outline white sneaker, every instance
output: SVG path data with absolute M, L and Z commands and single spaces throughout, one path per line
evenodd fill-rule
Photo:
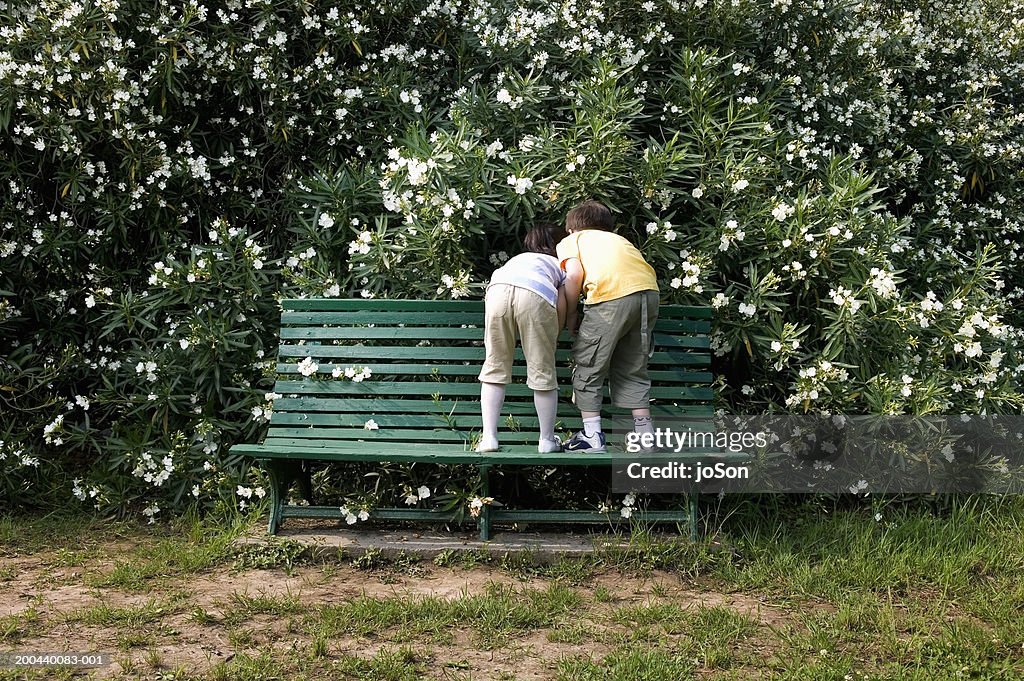
M 500 450 L 500 446 L 497 440 L 482 439 L 475 450 L 478 453 L 495 452 Z
M 561 442 L 557 439 L 542 439 L 538 441 L 538 453 L 549 453 L 562 452 L 563 448 Z

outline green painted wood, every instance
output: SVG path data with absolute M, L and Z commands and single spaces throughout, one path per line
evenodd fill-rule
M 366 398 L 362 399 L 352 398 L 283 397 L 275 401 L 274 416 L 292 412 L 315 414 L 321 412 L 350 412 L 358 414 L 425 414 L 439 416 L 443 414 L 480 414 L 480 401 L 471 399 L 434 401 L 430 400 Z M 676 405 L 666 402 L 653 402 L 651 409 L 654 416 L 680 416 L 684 415 L 705 416 L 713 413 L 713 406 L 701 403 Z M 532 399 L 528 401 L 505 400 L 501 414 L 528 415 L 536 414 Z M 559 401 L 559 414 L 579 416 L 579 412 L 570 403 Z M 628 410 L 611 407 L 607 403 L 602 411 L 605 415 L 628 415 Z
M 396 327 L 392 326 L 370 327 L 343 327 L 339 326 L 313 327 L 285 327 L 280 330 L 281 340 L 309 339 L 340 340 L 362 339 L 369 340 L 471 340 L 482 341 L 484 330 L 482 326 L 472 328 L 450 327 Z
M 372 311 L 411 312 L 439 311 L 443 312 L 454 311 L 469 311 L 482 312 L 484 308 L 484 300 L 424 300 L 402 299 L 282 299 L 281 304 L 284 311 Z
M 407 442 L 403 443 L 319 440 L 303 442 L 297 445 L 282 444 L 260 445 L 234 445 L 232 452 L 264 459 L 310 459 L 326 462 L 334 461 L 405 462 L 447 464 L 538 465 L 606 466 L 625 456 L 625 452 L 585 453 L 576 452 L 538 453 L 534 445 L 502 445 L 502 451 L 489 453 L 478 453 L 466 450 L 460 451 L 457 446 L 441 443 Z M 654 465 L 666 461 L 696 461 L 700 460 L 734 462 L 749 460 L 749 454 L 695 449 L 684 453 L 644 455 L 643 461 Z
M 440 364 L 435 362 L 423 364 L 405 363 L 379 363 L 359 364 L 358 368 L 369 368 L 374 377 L 387 376 L 428 376 L 434 374 L 445 376 L 467 376 L 476 377 L 480 371 L 480 364 Z M 648 371 L 652 381 L 664 381 L 683 384 L 711 384 L 714 376 L 709 372 L 667 369 Z M 336 367 L 343 370 L 353 365 L 349 363 L 340 364 L 320 362 L 317 375 L 330 375 Z M 278 374 L 298 374 L 298 363 L 278 363 L 275 368 Z M 556 368 L 558 377 L 567 380 L 571 379 L 573 369 L 564 366 Z M 521 378 L 527 376 L 527 367 L 523 364 L 513 366 L 512 372 L 514 377 Z
M 372 328 L 356 327 L 291 327 L 282 329 L 280 335 L 282 340 L 367 340 L 378 341 L 385 340 L 415 342 L 424 340 L 437 341 L 455 340 L 483 343 L 484 328 L 412 327 L 401 328 L 395 327 L 376 327 Z M 655 346 L 666 349 L 683 348 L 692 348 L 705 349 L 710 347 L 710 339 L 703 336 L 673 336 L 663 334 L 655 337 Z
M 471 427 L 480 421 L 480 402 L 467 401 L 458 412 L 432 410 L 433 401 L 416 410 L 402 409 L 383 409 L 375 402 L 383 400 L 366 400 L 363 407 L 353 406 L 343 411 L 317 403 L 316 398 L 310 398 L 314 405 L 310 408 L 298 408 L 287 411 L 283 408 L 275 408 L 270 421 L 272 425 L 362 426 L 372 417 L 381 427 L 402 426 L 433 428 L 445 426 L 445 416 L 455 420 L 462 427 Z M 653 405 L 650 410 L 654 420 L 671 418 L 675 424 L 680 419 L 688 417 L 699 423 L 710 421 L 715 412 L 711 406 L 697 403 L 683 408 L 665 405 Z M 502 409 L 501 427 L 505 428 L 505 419 L 511 416 L 524 427 L 536 424 L 536 412 L 531 402 L 506 402 Z M 580 412 L 567 403 L 561 403 L 556 417 L 564 423 L 579 424 Z M 629 418 L 628 410 L 607 410 L 603 412 L 605 418 Z
M 482 363 L 484 358 L 484 347 L 396 346 L 331 345 L 297 345 L 285 344 L 279 348 L 279 358 L 303 358 L 310 356 L 317 359 L 326 358 L 351 360 L 353 365 L 382 360 L 401 360 L 468 361 Z M 692 352 L 678 351 L 668 352 L 656 351 L 649 360 L 649 366 L 667 365 L 676 367 L 681 366 L 710 366 L 710 355 L 706 352 L 696 351 Z M 556 353 L 556 361 L 562 363 L 568 362 L 571 358 L 571 349 L 558 349 Z M 521 349 L 517 349 L 515 356 L 516 362 L 521 362 L 525 359 Z
M 303 446 L 311 440 L 332 440 L 340 442 L 354 441 L 377 442 L 416 442 L 439 443 L 458 443 L 460 447 L 464 443 L 471 442 L 474 435 L 470 430 L 431 429 L 427 428 L 366 430 L 365 428 L 317 428 L 305 435 L 300 429 L 289 429 L 289 435 L 271 429 L 264 441 L 264 446 Z M 536 433 L 530 434 L 523 432 L 510 432 L 500 434 L 504 444 L 526 444 L 537 439 Z
M 359 300 L 283 300 L 279 374 L 274 391 L 287 396 L 278 400 L 264 445 L 236 445 L 231 452 L 250 455 L 283 472 L 301 461 L 338 462 L 345 461 L 471 464 L 479 466 L 485 487 L 489 465 L 541 465 L 608 466 L 615 454 L 538 454 L 534 442 L 536 423 L 531 391 L 518 383 L 509 386 L 503 414 L 512 414 L 521 430 L 511 433 L 502 422 L 503 451 L 485 454 L 468 451 L 470 439 L 479 428 L 479 384 L 474 380 L 483 358 L 483 301 Z M 691 415 L 697 430 L 713 414 L 709 346 L 712 309 L 662 305 L 655 331 L 656 354 L 650 359 L 654 419 Z M 582 511 L 487 508 L 478 522 L 482 538 L 489 536 L 491 522 L 610 522 L 607 515 Z M 339 509 L 328 507 L 280 506 L 271 519 L 272 532 L 283 517 L 341 517 Z M 427 509 L 379 509 L 372 514 L 379 519 L 439 519 L 438 513 Z M 561 382 L 569 383 L 572 339 L 563 331 L 556 354 Z M 374 377 L 361 383 L 327 378 L 334 368 L 369 366 Z M 316 359 L 325 380 L 300 379 L 296 362 L 308 356 Z M 706 451 L 672 454 L 668 460 L 721 460 L 721 452 Z M 577 425 L 578 411 L 564 399 L 558 415 L 562 427 Z M 668 512 L 664 519 L 697 525 L 693 503 L 689 512 Z M 525 373 L 520 350 L 513 375 L 520 380 Z M 368 432 L 362 425 L 373 417 L 380 429 Z M 738 461 L 748 461 L 747 454 L 727 455 Z M 657 515 L 646 514 L 645 521 L 658 522 Z M 427 398 L 435 393 L 444 396 L 438 401 Z M 616 415 L 627 415 L 626 410 L 611 410 Z M 657 456 L 643 459 L 657 464 Z
M 449 327 L 475 326 L 482 328 L 484 324 L 483 311 L 475 312 L 405 312 L 398 314 L 391 312 L 365 311 L 341 312 L 283 312 L 281 318 L 281 325 L 286 328 L 328 325 L 367 328 L 363 325 L 373 324 L 377 327 L 398 328 Z M 655 332 L 672 333 L 708 333 L 711 329 L 711 322 L 703 319 L 698 320 L 683 318 L 659 318 L 655 325 Z
M 422 437 L 430 431 L 407 431 L 413 434 L 411 439 L 377 439 L 371 436 L 359 439 L 282 437 L 268 437 L 261 447 L 268 453 L 261 455 L 268 459 L 290 459 L 291 450 L 315 451 L 319 460 L 362 461 L 361 456 L 371 449 L 379 454 L 374 460 L 395 460 L 393 456 L 402 456 L 407 448 L 440 456 L 455 456 L 472 455 L 474 464 L 521 465 L 524 460 L 538 466 L 569 460 L 568 465 L 606 465 L 608 461 L 595 463 L 591 457 L 608 456 L 613 464 L 638 463 L 647 466 L 657 466 L 672 462 L 718 464 L 732 464 L 749 462 L 752 456 L 746 451 L 736 452 L 705 448 L 694 448 L 676 452 L 629 454 L 620 446 L 609 444 L 609 451 L 601 454 L 583 454 L 575 452 L 541 453 L 536 451 L 536 437 L 522 437 L 523 433 L 513 434 L 521 437 L 519 442 L 503 436 L 501 452 L 479 454 L 467 448 L 469 433 L 449 433 L 456 436 L 449 443 Z M 353 435 L 368 435 L 355 431 Z M 339 429 L 335 435 L 345 432 Z M 277 457 L 273 452 L 282 452 Z
M 679 319 L 665 318 L 659 317 L 655 324 L 655 333 L 676 333 L 699 334 L 707 334 L 711 332 L 712 325 L 709 320 L 695 320 L 683 318 Z
M 319 441 L 304 443 L 298 446 L 280 445 L 236 445 L 231 449 L 232 453 L 264 458 L 305 460 L 310 459 L 326 462 L 336 461 L 395 462 L 450 464 L 543 465 L 606 466 L 611 463 L 611 454 L 554 453 L 546 454 L 537 453 L 535 446 L 523 445 L 503 446 L 503 451 L 483 454 L 470 451 L 459 451 L 451 445 L 413 442 L 400 445 L 354 442 Z
M 419 441 L 445 443 L 469 441 L 480 432 L 479 419 L 460 423 L 456 429 L 445 428 L 436 424 L 401 427 L 383 427 L 369 431 L 361 425 L 333 425 L 315 424 L 306 428 L 295 423 L 284 426 L 273 426 L 269 429 L 264 444 L 289 445 L 285 440 L 360 440 L 370 442 L 398 441 L 402 442 Z M 501 429 L 500 436 L 503 445 L 532 444 L 537 442 L 536 419 L 524 419 L 519 430 Z M 710 426 L 701 430 L 705 432 L 714 432 Z M 560 434 L 565 435 L 569 431 L 563 430 Z M 701 432 L 694 428 L 694 432 Z
M 480 385 L 475 382 L 456 383 L 450 382 L 422 381 L 418 382 L 386 381 L 309 380 L 303 381 L 279 380 L 275 386 L 275 391 L 282 394 L 327 395 L 372 395 L 387 396 L 410 395 L 430 395 L 474 397 L 479 395 Z M 709 401 L 713 399 L 713 389 L 701 387 L 656 386 L 651 388 L 650 394 L 653 398 L 683 401 Z M 506 387 L 506 396 L 532 397 L 533 391 L 525 384 L 511 384 Z M 572 388 L 564 386 L 560 388 L 567 393 Z
M 478 310 L 466 311 L 446 311 L 416 312 L 408 311 L 398 314 L 393 311 L 356 311 L 338 312 L 324 311 L 282 312 L 281 321 L 282 326 L 305 326 L 327 324 L 350 326 L 371 324 L 383 326 L 459 326 L 463 324 L 482 326 L 484 321 L 484 311 L 482 307 Z
M 632 522 L 621 517 L 619 509 L 609 513 L 601 513 L 597 511 L 552 509 L 548 510 L 513 509 L 495 508 L 491 510 L 491 517 L 494 522 L 502 522 L 571 523 L 575 522 L 611 524 Z M 674 511 L 670 510 L 660 511 L 634 511 L 631 520 L 635 522 L 688 522 L 690 518 L 689 509 Z
M 714 312 L 712 308 L 708 307 L 675 305 L 659 305 L 659 319 L 704 319 L 708 320 L 713 319 Z
M 483 312 L 484 304 L 482 300 L 421 300 L 399 299 L 282 299 L 281 304 L 284 311 L 323 311 L 328 312 L 351 311 L 426 312 Z M 713 309 L 709 307 L 700 307 L 677 305 L 660 305 L 658 317 L 673 318 L 713 319 Z

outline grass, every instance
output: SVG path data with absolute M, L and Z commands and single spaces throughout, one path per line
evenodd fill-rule
M 530 554 L 489 555 L 476 550 L 443 552 L 430 562 L 410 553 L 389 558 L 371 551 L 354 560 L 344 555 L 311 561 L 304 545 L 282 540 L 236 549 L 232 543 L 241 528 L 191 519 L 154 528 L 63 516 L 0 517 L 0 553 L 20 560 L 0 567 L 0 586 L 7 594 L 37 588 L 38 594 L 21 612 L 0 617 L 0 647 L 27 650 L 55 637 L 83 631 L 116 652 L 130 678 L 247 680 L 277 678 L 418 679 L 524 678 L 527 664 L 544 679 L 870 679 L 1024 678 L 1024 504 L 1020 499 L 965 498 L 942 505 L 881 503 L 869 509 L 827 499 L 801 505 L 769 498 L 736 505 L 718 533 L 731 550 L 706 542 L 669 541 L 650 531 L 638 532 L 623 545 L 542 565 Z M 301 587 L 200 597 L 187 586 L 200 573 L 240 574 L 255 569 L 302 574 Z M 63 574 L 60 588 L 80 588 L 101 598 L 97 604 L 56 613 L 48 601 L 53 572 Z M 441 577 L 457 583 L 481 571 L 489 576 L 453 596 L 420 595 L 412 588 Z M 191 647 L 214 640 L 222 650 L 203 664 L 185 664 L 169 651 Z M 376 592 L 310 599 L 307 589 L 352 585 L 375 586 Z M 65 669 L 12 672 L 0 667 L 0 678 L 81 678 Z

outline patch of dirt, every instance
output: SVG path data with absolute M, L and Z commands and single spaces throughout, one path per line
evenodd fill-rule
M 87 586 L 87 578 L 110 569 L 119 556 L 107 550 L 74 567 L 52 567 L 53 553 L 5 559 L 2 566 L 13 568 L 13 579 L 0 583 L 0 616 L 17 615 L 34 606 L 43 619 L 14 645 L 21 651 L 109 652 L 120 661 L 98 673 L 103 678 L 141 674 L 144 679 L 156 674 L 154 663 L 167 671 L 183 667 L 195 675 L 244 653 L 256 656 L 270 648 L 283 654 L 294 649 L 308 659 L 313 638 L 306 631 L 290 630 L 289 620 L 301 620 L 302 615 L 254 615 L 232 628 L 222 618 L 232 609 L 234 593 L 255 597 L 293 597 L 312 608 L 324 604 L 348 602 L 358 597 L 416 599 L 427 597 L 453 599 L 482 594 L 494 583 L 507 587 L 545 589 L 554 580 L 544 577 L 521 578 L 484 564 L 471 568 L 435 566 L 427 561 L 415 566 L 415 574 L 359 570 L 348 565 L 300 565 L 288 573 L 281 569 L 257 569 L 235 572 L 227 565 L 193 575 L 161 578 L 150 593 Z M 551 679 L 559 659 L 581 656 L 599 660 L 612 650 L 607 644 L 588 639 L 579 644 L 550 640 L 551 628 L 531 631 L 495 651 L 481 650 L 470 627 L 455 629 L 451 644 L 421 639 L 410 644 L 436 678 L 456 678 L 464 674 L 479 678 L 496 678 L 504 673 L 519 679 Z M 573 588 L 583 595 L 591 620 L 580 620 L 598 639 L 607 640 L 603 633 L 613 625 L 603 616 L 615 608 L 631 604 L 671 602 L 685 608 L 718 607 L 730 609 L 772 628 L 794 621 L 787 608 L 754 595 L 703 590 L 671 573 L 657 571 L 645 576 L 623 574 L 609 568 Z M 115 608 L 140 607 L 154 600 L 159 602 L 180 596 L 173 611 L 139 627 L 94 626 L 68 621 L 68 615 L 99 605 Z M 404 644 L 375 638 L 341 636 L 328 641 L 328 658 L 347 654 L 369 659 L 385 647 L 396 650 Z M 601 586 L 612 597 L 608 603 L 596 602 L 593 592 Z M 192 613 L 199 607 L 214 619 L 204 623 Z M 136 637 L 127 650 L 119 650 L 126 636 Z
M 776 626 L 791 622 L 793 618 L 787 609 L 756 596 L 735 592 L 698 590 L 681 583 L 677 576 L 663 571 L 654 571 L 647 577 L 626 577 L 617 572 L 607 571 L 594 576 L 593 587 L 603 586 L 615 601 L 609 604 L 613 607 L 630 604 L 653 603 L 664 599 L 683 608 L 723 608 L 735 611 L 758 623 L 770 626 Z

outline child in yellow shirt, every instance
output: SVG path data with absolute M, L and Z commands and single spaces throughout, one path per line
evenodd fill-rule
M 609 379 L 612 404 L 632 410 L 635 432 L 652 432 L 648 362 L 653 347 L 652 334 L 658 314 L 659 292 L 655 271 L 630 241 L 612 232 L 614 221 L 609 208 L 591 199 L 572 209 L 566 217 L 567 236 L 558 243 L 556 251 L 561 268 L 566 272 L 566 296 L 570 302 L 566 322 L 570 331 L 576 331 L 578 309 L 574 303 L 584 294 L 584 313 L 573 348 L 576 367 L 573 374 L 574 400 L 581 413 L 584 428 L 563 443 L 565 451 L 606 452 L 606 440 L 602 430 L 600 414 L 604 381 Z

